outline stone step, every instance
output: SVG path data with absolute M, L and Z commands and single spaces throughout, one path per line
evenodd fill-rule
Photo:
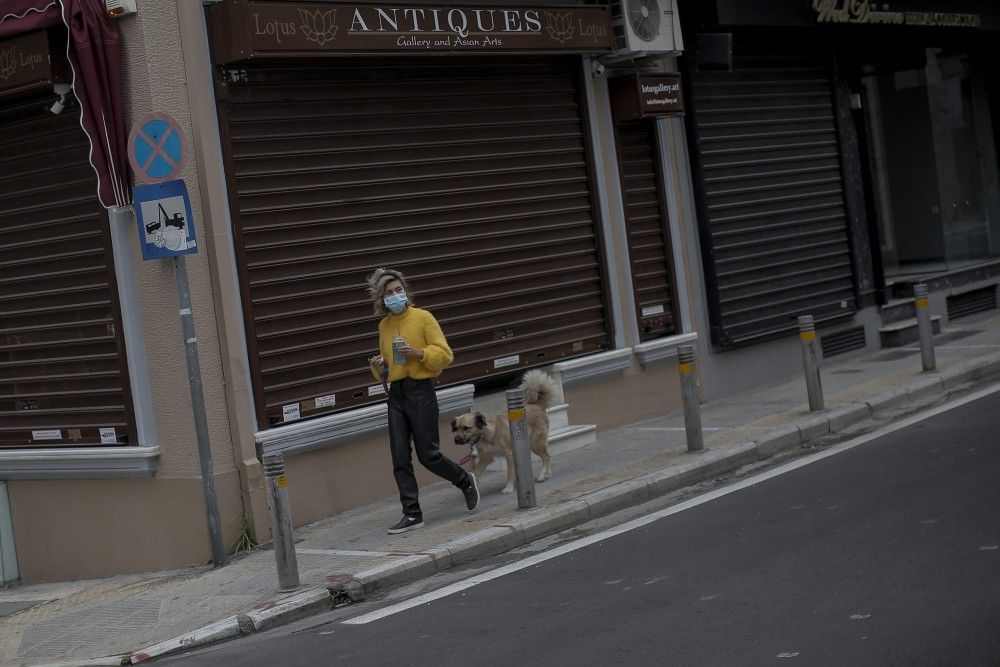
M 548 444 L 550 456 L 554 458 L 561 454 L 590 445 L 596 444 L 596 425 L 576 425 L 555 429 L 550 429 Z M 501 457 L 491 462 L 487 468 L 487 472 L 493 471 L 506 472 L 506 461 Z M 533 454 L 533 460 L 538 459 Z
M 549 407 L 546 411 L 550 421 L 550 440 L 553 433 L 561 429 L 569 427 L 568 404 L 564 403 Z
M 883 325 L 887 325 L 915 318 L 916 315 L 914 302 L 914 298 L 906 298 L 902 299 L 893 299 L 880 307 L 880 314 Z
M 883 348 L 902 347 L 919 341 L 919 333 L 916 317 L 883 326 L 879 330 L 880 339 Z M 938 334 L 941 330 L 941 315 L 933 315 L 931 318 L 933 334 Z

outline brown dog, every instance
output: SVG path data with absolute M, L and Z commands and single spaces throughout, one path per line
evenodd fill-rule
M 500 493 L 509 494 L 513 492 L 515 480 L 514 458 L 507 419 L 502 415 L 488 416 L 481 412 L 468 412 L 453 419 L 451 425 L 456 445 L 469 446 L 474 464 L 473 472 L 478 479 L 488 465 L 499 455 L 506 459 L 507 483 Z M 549 420 L 546 410 L 550 404 L 556 388 L 554 380 L 541 370 L 531 370 L 524 375 L 521 385 L 525 398 L 525 418 L 528 428 L 528 435 L 531 451 L 542 459 L 542 467 L 536 481 L 541 482 L 551 477 L 550 457 L 547 450 Z

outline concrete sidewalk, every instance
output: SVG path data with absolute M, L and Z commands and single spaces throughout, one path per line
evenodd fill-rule
M 536 486 L 538 509 L 518 512 L 515 496 L 502 496 L 503 474 L 488 471 L 479 485 L 484 498 L 477 513 L 466 512 L 460 493 L 442 482 L 421 491 L 426 528 L 392 537 L 384 531 L 399 518 L 398 499 L 390 498 L 295 530 L 302 589 L 291 595 L 279 595 L 272 551 L 259 549 L 218 570 L 202 568 L 61 584 L 12 587 L 0 593 L 0 664 L 132 664 L 166 653 L 283 624 L 468 561 L 492 555 L 752 463 L 854 425 L 892 419 L 979 383 L 993 381 L 1000 370 L 1000 313 L 959 320 L 935 338 L 939 372 L 921 373 L 919 349 L 913 347 L 827 361 L 822 365 L 827 411 L 809 414 L 801 374 L 783 384 L 762 388 L 751 395 L 715 401 L 702 406 L 706 451 L 692 455 L 686 451 L 682 416 L 679 412 L 599 434 L 597 444 L 554 457 L 552 479 Z

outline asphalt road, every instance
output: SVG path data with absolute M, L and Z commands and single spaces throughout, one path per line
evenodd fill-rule
M 661 519 L 647 525 L 423 605 L 362 625 L 346 625 L 337 620 L 292 631 L 264 633 L 163 662 L 212 665 L 615 665 L 619 664 L 710 665 L 806 664 L 811 665 L 1000 665 L 1000 392 L 853 448 Z

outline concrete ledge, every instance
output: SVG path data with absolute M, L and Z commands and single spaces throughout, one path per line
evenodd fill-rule
M 899 407 L 909 402 L 909 398 L 907 392 L 906 387 L 902 387 L 885 392 L 874 397 L 867 402 L 874 416 L 879 416 L 881 412 Z
M 351 439 L 371 434 L 386 429 L 387 407 L 384 401 L 378 404 L 344 412 L 305 420 L 257 432 L 255 438 L 265 454 L 282 452 L 286 457 L 308 451 L 332 446 Z M 474 384 L 465 384 L 437 391 L 441 419 L 447 419 L 471 410 L 473 404 Z
M 240 631 L 238 616 L 232 616 L 198 629 L 192 632 L 154 645 L 131 654 L 131 665 L 170 653 L 199 646 L 239 635 Z
M 332 600 L 329 590 L 325 588 L 308 588 L 268 603 L 252 610 L 246 615 L 252 623 L 255 631 L 259 632 L 288 623 L 301 618 L 332 609 Z
M 154 477 L 160 453 L 158 446 L 144 447 L 122 447 L 108 446 L 104 447 L 17 449 L 0 451 L 0 479 L 13 480 L 56 479 L 129 479 Z
M 539 538 L 571 528 L 588 521 L 590 517 L 590 507 L 583 499 L 564 502 L 552 507 L 541 508 L 532 510 L 518 521 L 524 536 L 526 544 Z
M 443 545 L 451 554 L 452 563 L 456 565 L 474 560 L 499 554 L 525 543 L 523 531 L 519 525 L 493 527 L 480 530 L 459 539 L 453 540 Z
M 873 416 L 870 406 L 866 403 L 855 403 L 832 410 L 826 415 L 829 423 L 830 433 L 837 433 L 852 425 L 869 418 Z
M 698 338 L 697 333 L 687 333 L 646 342 L 635 345 L 632 349 L 639 363 L 644 367 L 667 362 L 675 358 L 677 354 L 677 346 L 687 344 L 695 344 Z
M 823 436 L 829 434 L 831 430 L 829 420 L 827 416 L 822 414 L 810 414 L 809 416 L 801 420 L 798 424 L 802 442 L 804 443 Z
M 757 444 L 751 440 L 728 447 L 725 451 L 717 451 L 707 450 L 702 456 L 706 457 L 699 462 L 700 479 L 705 479 L 733 471 L 745 465 L 756 462 L 758 458 Z
M 705 477 L 696 463 L 690 463 L 648 473 L 640 478 L 645 481 L 652 497 L 656 497 L 667 494 L 700 481 Z
M 633 479 L 628 481 L 621 482 L 609 487 L 585 494 L 578 499 L 586 502 L 592 519 L 608 515 L 622 509 L 648 501 L 651 497 L 649 487 L 645 481 Z
M 798 427 L 786 427 L 779 430 L 767 433 L 756 441 L 756 449 L 758 458 L 764 459 L 772 456 L 776 454 L 799 446 L 802 442 L 802 437 Z
M 553 374 L 564 388 L 621 374 L 631 365 L 631 358 L 632 352 L 630 348 L 624 348 L 607 352 L 597 353 L 576 359 L 556 363 L 552 367 Z
M 440 570 L 451 566 L 451 556 L 447 553 L 447 564 L 439 564 L 437 557 L 429 554 L 414 554 L 414 555 L 387 562 L 356 573 L 354 577 L 362 586 L 366 595 L 380 588 L 391 587 L 406 583 L 414 579 L 430 576 Z
M 929 375 L 921 377 L 916 380 L 909 383 L 906 388 L 909 402 L 915 403 L 942 396 L 944 393 L 944 389 L 942 379 L 939 375 Z

